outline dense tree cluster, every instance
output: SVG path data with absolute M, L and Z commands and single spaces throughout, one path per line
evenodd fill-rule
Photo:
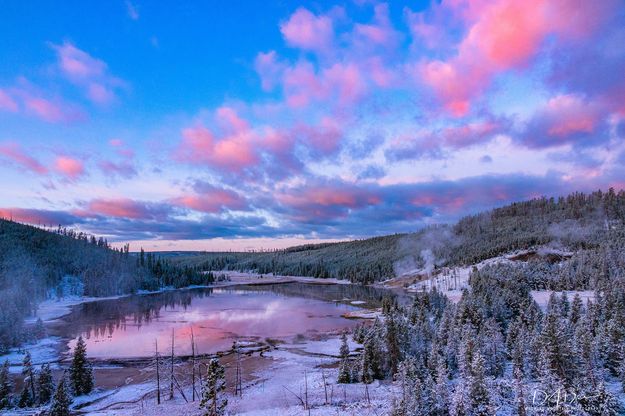
M 420 415 L 489 415 L 502 414 L 617 415 L 623 411 L 614 390 L 606 387 L 618 385 L 619 392 L 625 385 L 625 353 L 625 278 L 615 278 L 596 294 L 596 299 L 585 304 L 579 296 L 552 295 L 545 309 L 541 310 L 531 296 L 528 282 L 498 272 L 495 268 L 472 272 L 469 287 L 456 305 L 436 290 L 418 293 L 410 308 L 388 302 L 384 308 L 384 319 L 354 331 L 355 340 L 364 344 L 359 359 L 347 363 L 342 359 L 338 382 L 358 381 L 368 383 L 375 379 L 394 379 L 401 392 L 392 412 L 397 416 Z M 346 371 L 349 366 L 358 371 Z

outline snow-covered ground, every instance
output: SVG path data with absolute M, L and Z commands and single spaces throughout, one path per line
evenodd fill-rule
M 4 363 L 8 359 L 10 366 L 9 371 L 16 374 L 21 372 L 23 359 L 25 355 L 26 351 L 30 352 L 32 361 L 34 365 L 38 366 L 42 364 L 54 362 L 58 360 L 58 346 L 61 340 L 59 337 L 48 337 L 33 343 L 27 344 L 19 348 L 12 348 L 8 354 L 0 356 L 0 363 Z
M 303 406 L 301 400 L 306 401 L 306 391 L 308 396 L 307 400 L 311 415 L 374 415 L 387 414 L 391 406 L 394 393 L 392 384 L 375 382 L 366 387 L 363 383 L 343 385 L 335 383 L 339 372 L 336 368 L 340 339 L 338 335 L 334 335 L 324 340 L 311 340 L 290 344 L 282 344 L 277 348 L 263 353 L 264 365 L 252 372 L 253 380 L 245 384 L 242 397 L 231 396 L 232 387 L 228 386 L 229 414 L 252 416 L 301 415 L 310 413 Z M 178 393 L 173 401 L 168 400 L 164 388 L 162 405 L 157 405 L 155 398 L 155 383 L 130 384 L 114 390 L 106 391 L 96 391 L 91 395 L 78 398 L 74 404 L 82 412 L 86 412 L 91 415 L 106 416 L 118 415 L 167 416 L 175 415 L 190 416 L 200 415 L 199 401 L 187 403 Z M 350 349 L 360 348 L 358 344 L 349 339 Z M 185 385 L 184 389 L 188 400 L 191 396 L 190 387 Z M 370 397 L 367 401 L 367 390 Z
M 511 264 L 515 263 L 514 259 L 526 254 L 537 253 L 542 256 L 551 255 L 558 255 L 564 257 L 569 257 L 574 253 L 559 250 L 547 247 L 540 247 L 534 250 L 525 250 L 517 251 L 485 260 L 474 265 L 463 267 L 445 267 L 438 270 L 436 274 L 431 277 L 412 284 L 408 286 L 407 291 L 412 292 L 427 291 L 435 287 L 447 296 L 451 301 L 456 302 L 460 300 L 462 293 L 462 289 L 469 287 L 469 277 L 474 268 L 480 270 L 486 266 L 498 264 Z M 532 291 L 531 295 L 541 308 L 545 308 L 551 295 L 555 291 L 547 290 L 542 291 Z M 570 301 L 578 293 L 585 303 L 594 299 L 594 291 L 565 291 Z M 563 292 L 556 292 L 560 296 Z

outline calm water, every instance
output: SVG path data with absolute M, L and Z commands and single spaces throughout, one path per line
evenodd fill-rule
M 170 348 L 172 328 L 174 332 L 176 355 L 191 354 L 190 336 L 192 328 L 199 353 L 212 353 L 230 348 L 234 340 L 261 340 L 267 338 L 289 339 L 301 335 L 308 337 L 320 332 L 352 328 L 358 322 L 341 317 L 345 313 L 359 308 L 349 304 L 349 300 L 362 300 L 373 306 L 377 306 L 385 292 L 380 290 L 342 285 L 310 285 L 294 283 L 279 285 L 255 286 L 240 286 L 235 288 L 183 290 L 88 303 L 77 306 L 70 315 L 63 318 L 62 335 L 71 339 L 70 349 L 79 335 L 86 339 L 89 356 L 95 358 L 122 358 L 153 356 L 156 339 L 161 353 Z

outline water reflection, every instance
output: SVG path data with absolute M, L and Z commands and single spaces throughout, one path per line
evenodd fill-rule
M 294 283 L 290 284 L 258 286 L 241 286 L 230 289 L 198 289 L 166 292 L 158 294 L 132 297 L 88 303 L 79 306 L 69 315 L 64 318 L 63 335 L 74 339 L 81 335 L 86 339 L 89 356 L 97 358 L 147 357 L 154 353 L 154 341 L 157 339 L 162 351 L 169 347 L 172 328 L 175 334 L 176 354 L 182 355 L 191 353 L 190 339 L 192 327 L 200 353 L 207 353 L 228 349 L 236 339 L 290 338 L 301 334 L 309 336 L 315 333 L 353 327 L 356 322 L 343 318 L 342 314 L 357 308 L 345 302 L 331 302 L 345 299 L 364 300 L 375 307 L 386 293 L 377 289 L 346 285 L 311 285 Z

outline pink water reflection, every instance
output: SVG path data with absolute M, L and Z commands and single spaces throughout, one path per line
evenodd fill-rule
M 89 325 L 81 329 L 81 335 L 86 338 L 88 355 L 93 358 L 147 357 L 154 354 L 154 344 L 157 339 L 161 353 L 167 353 L 170 348 L 172 328 L 175 335 L 175 354 L 180 355 L 191 354 L 190 336 L 192 327 L 195 335 L 196 344 L 200 353 L 211 353 L 228 349 L 235 339 L 272 338 L 288 339 L 300 334 L 309 336 L 315 333 L 353 327 L 357 322 L 343 318 L 341 314 L 356 309 L 351 306 L 326 302 L 320 300 L 285 296 L 270 292 L 259 292 L 224 290 L 215 290 L 211 296 L 193 298 L 189 304 L 184 306 L 164 306 L 157 310 L 153 319 L 138 322 L 136 317 L 128 316 L 122 319 L 122 323 L 109 324 L 104 320 L 97 324 L 101 327 L 108 324 L 106 332 Z M 75 343 L 74 339 L 70 344 L 71 349 Z

